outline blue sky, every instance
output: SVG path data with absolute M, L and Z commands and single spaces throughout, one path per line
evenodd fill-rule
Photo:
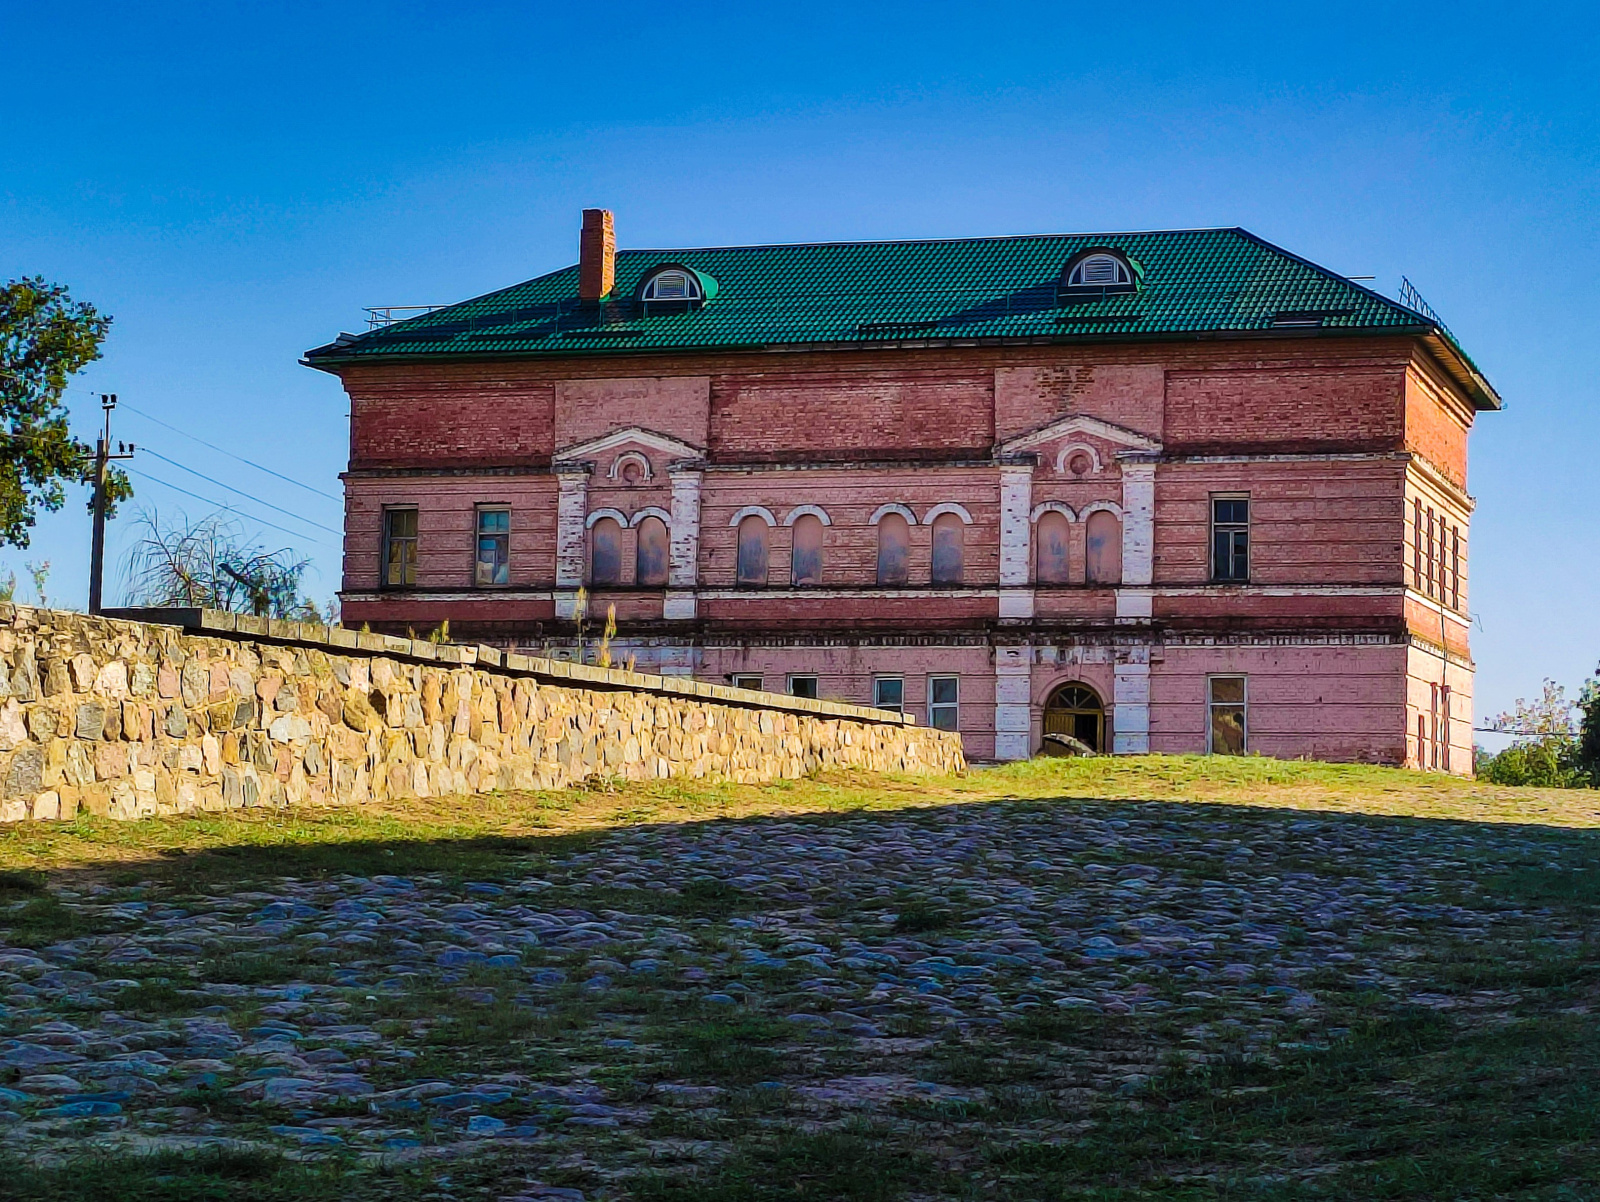
M 1600 391 L 1592 366 L 1600 248 L 1600 18 L 1592 6 L 1545 6 L 1531 16 L 1503 5 L 900 5 L 78 4 L 0 3 L 9 99 L 0 123 L 0 277 L 44 273 L 117 318 L 106 354 L 73 389 L 75 420 L 92 430 L 101 390 L 186 433 L 336 495 L 348 413 L 337 381 L 297 365 L 298 354 L 362 323 L 362 306 L 456 301 L 572 262 L 582 206 L 613 207 L 624 247 L 1241 225 L 1345 274 L 1370 275 L 1391 296 L 1405 273 L 1451 325 L 1508 401 L 1471 439 L 1479 714 L 1505 707 L 1549 675 L 1574 686 L 1600 662 Z M 236 499 L 263 541 L 314 555 L 319 596 L 337 588 L 337 503 L 244 465 L 123 408 L 116 434 L 279 508 L 267 509 L 147 455 L 135 467 L 210 499 Z M 78 500 L 40 524 L 30 550 L 0 549 L 0 562 L 26 581 L 25 561 L 51 561 L 50 596 L 83 605 L 88 524 Z M 141 478 L 140 500 L 198 515 L 213 507 Z M 129 522 L 114 525 L 111 563 L 129 539 Z

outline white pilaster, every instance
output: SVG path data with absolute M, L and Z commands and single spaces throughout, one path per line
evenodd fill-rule
M 999 618 L 1004 619 L 1031 619 L 1034 614 L 1034 594 L 1030 585 L 1032 548 L 1031 511 L 1032 507 L 1031 490 L 1033 463 L 1007 463 L 1000 468 L 1000 511 Z
M 1030 645 L 1017 646 L 998 646 L 994 649 L 996 680 L 995 757 L 999 760 L 1023 760 L 1031 757 L 1031 672 L 1033 649 Z
M 1125 452 L 1118 455 L 1122 477 L 1122 584 L 1116 595 L 1116 619 L 1122 623 L 1148 623 L 1153 616 L 1153 593 L 1150 588 L 1153 578 L 1154 505 L 1156 461 L 1148 452 Z
M 1150 647 L 1142 644 L 1118 649 L 1116 657 L 1113 700 L 1114 704 L 1114 728 L 1113 751 L 1117 754 L 1142 754 L 1150 751 Z
M 663 615 L 665 619 L 693 619 L 697 613 L 696 590 L 698 578 L 698 550 L 700 534 L 700 509 L 703 472 L 698 468 L 670 468 L 671 487 L 670 560 L 668 590 L 665 598 Z
M 575 611 L 575 593 L 583 585 L 586 553 L 587 484 L 591 469 L 589 464 L 557 463 L 555 468 L 558 484 L 556 547 L 556 584 L 555 605 L 557 618 L 570 619 Z

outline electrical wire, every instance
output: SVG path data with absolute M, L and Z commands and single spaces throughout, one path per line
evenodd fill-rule
M 336 548 L 322 540 L 281 526 L 238 509 L 233 503 L 218 501 L 198 494 L 134 468 L 127 467 L 122 469 L 141 478 L 163 486 L 181 494 L 203 502 L 256 523 L 330 549 Z
M 270 509 L 332 534 L 341 535 L 342 531 L 335 529 L 252 495 L 211 477 L 149 448 L 145 446 L 144 451 L 148 454 L 199 478 Z
M 301 488 L 316 495 L 342 504 L 343 498 L 323 491 L 272 469 L 254 462 L 209 442 L 149 414 L 127 402 L 120 402 L 119 407 L 124 408 L 155 424 L 192 440 L 210 449 L 272 476 Z

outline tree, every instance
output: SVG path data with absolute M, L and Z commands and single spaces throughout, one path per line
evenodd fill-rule
M 269 617 L 316 621 L 328 620 L 313 601 L 301 594 L 302 579 L 310 561 L 285 548 L 270 551 L 249 542 L 238 522 L 217 513 L 193 523 L 181 513 L 177 521 L 165 524 L 154 509 L 141 511 L 136 521 L 145 534 L 130 552 L 125 567 L 130 604 L 163 608 L 205 607 Z
M 1531 703 L 1519 697 L 1512 711 L 1505 712 L 1491 719 L 1486 729 L 1515 736 L 1513 744 L 1498 754 L 1481 758 L 1476 767 L 1478 777 L 1496 784 L 1553 787 L 1581 787 L 1587 784 L 1600 784 L 1600 773 L 1594 773 L 1595 763 L 1583 763 L 1583 741 L 1573 710 L 1581 711 L 1585 730 L 1594 729 L 1593 741 L 1600 745 L 1600 694 L 1593 681 L 1586 683 L 1576 704 L 1568 699 L 1565 688 L 1546 678 L 1541 696 Z
M 95 448 L 71 435 L 62 395 L 71 376 L 98 357 L 112 320 L 86 303 L 72 301 L 65 287 L 34 277 L 11 281 L 0 287 L 0 542 L 25 548 L 39 510 L 57 511 L 65 501 L 64 482 L 93 484 Z M 126 475 L 112 468 L 108 474 L 108 512 L 133 493 Z
M 1595 676 L 1587 680 L 1581 690 L 1577 704 L 1581 717 L 1581 724 L 1573 759 L 1576 766 L 1585 776 L 1591 787 L 1600 788 L 1600 668 Z

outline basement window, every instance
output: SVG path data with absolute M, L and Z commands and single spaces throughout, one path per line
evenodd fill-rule
M 764 683 L 762 675 L 747 674 L 733 676 L 732 681 L 733 687 L 743 689 L 755 691 L 763 691 Z
M 787 680 L 789 695 L 799 698 L 818 699 L 818 677 L 814 675 L 790 675 Z
M 928 681 L 929 691 L 928 717 L 930 726 L 936 729 L 951 731 L 959 731 L 959 678 L 955 676 L 930 676 Z
M 874 681 L 873 707 L 897 713 L 903 713 L 904 695 L 904 679 L 898 676 L 890 677 L 876 677 Z
M 1209 754 L 1244 755 L 1247 747 L 1247 677 L 1240 675 L 1210 676 L 1207 681 L 1209 720 L 1207 735 L 1207 750 Z

